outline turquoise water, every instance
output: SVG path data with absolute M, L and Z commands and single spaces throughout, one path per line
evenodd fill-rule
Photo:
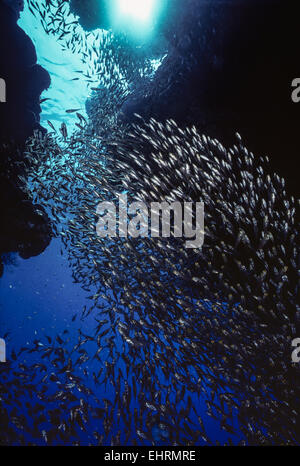
M 30 37 L 35 45 L 39 64 L 45 68 L 50 73 L 52 82 L 49 90 L 43 93 L 42 99 L 48 99 L 42 105 L 41 123 L 46 129 L 51 130 L 47 121 L 51 121 L 57 129 L 63 122 L 67 122 L 68 127 L 71 131 L 75 129 L 74 123 L 78 118 L 74 115 L 70 114 L 66 115 L 66 110 L 71 109 L 78 109 L 83 116 L 86 116 L 86 110 L 85 105 L 87 100 L 92 94 L 91 88 L 95 88 L 99 83 L 94 65 L 94 61 L 96 57 L 92 47 L 94 43 L 97 43 L 99 36 L 105 35 L 107 32 L 99 29 L 90 32 L 88 36 L 80 25 L 76 26 L 76 30 L 79 36 L 82 36 L 89 46 L 90 56 L 85 56 L 83 60 L 80 48 L 73 52 L 62 41 L 58 41 L 58 37 L 47 33 L 42 26 L 40 19 L 32 14 L 26 3 L 25 8 L 18 23 Z M 158 69 L 164 58 L 164 55 L 159 59 L 155 59 L 151 60 L 154 73 Z M 68 17 L 68 22 L 73 22 L 76 18 L 71 13 Z M 89 73 L 93 82 L 89 82 L 90 78 L 83 76 Z
M 67 49 L 63 50 L 62 45 L 53 35 L 48 35 L 44 30 L 39 19 L 31 14 L 26 3 L 25 9 L 20 18 L 19 24 L 30 37 L 35 45 L 39 64 L 45 68 L 51 74 L 52 84 L 48 91 L 44 92 L 42 96 L 43 99 L 49 99 L 42 104 L 41 124 L 49 130 L 46 120 L 50 120 L 56 128 L 60 126 L 62 122 L 68 121 L 68 127 L 74 128 L 73 124 L 76 117 L 69 115 L 66 119 L 66 110 L 71 109 L 80 109 L 82 114 L 85 115 L 85 103 L 90 94 L 90 90 L 91 84 L 84 79 L 75 79 L 87 70 L 89 64 L 84 64 L 81 59 L 80 53 L 73 53 Z

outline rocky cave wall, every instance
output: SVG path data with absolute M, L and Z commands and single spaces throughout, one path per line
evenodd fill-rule
M 0 194 L 1 216 L 0 243 L 0 276 L 3 271 L 1 256 L 5 253 L 18 252 L 24 259 L 41 253 L 49 244 L 51 235 L 48 217 L 41 207 L 33 206 L 29 198 L 21 188 L 18 177 L 24 175 L 22 166 L 24 146 L 27 138 L 33 135 L 34 131 L 47 132 L 40 124 L 40 97 L 42 92 L 50 86 L 50 76 L 46 70 L 37 64 L 36 50 L 31 40 L 17 24 L 18 16 L 4 2 L 0 1 L 0 77 L 5 81 L 5 99 L 0 104 Z
M 168 55 L 157 72 L 151 88 L 147 87 L 147 95 L 133 94 L 123 106 L 124 120 L 131 122 L 136 112 L 147 118 L 151 116 L 162 120 L 172 118 L 182 125 L 196 125 L 200 131 L 219 139 L 226 145 L 232 145 L 236 131 L 240 132 L 247 146 L 257 155 L 268 155 L 271 161 L 271 169 L 286 178 L 288 191 L 298 197 L 299 193 L 297 170 L 298 148 L 298 125 L 300 108 L 291 99 L 291 82 L 300 75 L 297 46 L 297 35 L 298 27 L 296 10 L 284 0 L 184 0 L 161 0 L 167 3 L 167 13 L 157 27 L 157 34 L 162 33 L 168 41 Z M 85 0 L 84 5 L 78 0 L 71 0 L 73 11 L 79 14 L 81 23 L 89 30 L 107 24 L 106 0 L 97 1 L 98 8 L 94 9 L 95 0 Z

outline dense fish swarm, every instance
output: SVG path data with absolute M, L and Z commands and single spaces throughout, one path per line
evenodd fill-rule
M 236 443 L 255 445 L 300 444 L 298 412 L 299 396 L 299 367 L 291 362 L 291 340 L 299 335 L 299 277 L 298 203 L 286 195 L 284 180 L 270 171 L 267 159 L 257 158 L 246 149 L 239 134 L 235 146 L 229 151 L 217 141 L 199 134 L 196 128 L 181 128 L 173 121 L 159 122 L 153 119 L 127 128 L 118 121 L 119 103 L 127 92 L 137 69 L 147 69 L 147 60 L 140 66 L 131 55 L 122 54 L 106 42 L 101 53 L 106 71 L 90 104 L 89 122 L 78 112 L 78 131 L 69 136 L 66 124 L 46 136 L 36 133 L 28 143 L 25 154 L 26 173 L 19 181 L 34 201 L 46 208 L 53 221 L 53 232 L 61 236 L 75 279 L 89 294 L 91 305 L 83 310 L 82 316 L 74 315 L 72 324 L 81 317 L 82 327 L 86 318 L 94 318 L 94 331 L 82 329 L 67 330 L 56 337 L 45 336 L 11 354 L 9 365 L 1 366 L 0 401 L 1 444 L 127 445 L 138 444 L 198 445 Z M 130 200 L 157 201 L 203 201 L 205 205 L 205 241 L 203 249 L 185 249 L 185 238 L 99 238 L 96 233 L 97 205 L 104 200 L 114 201 L 125 190 Z M 120 82 L 121 69 L 131 56 L 132 64 L 130 75 Z M 48 1 L 49 9 L 58 4 L 61 12 L 67 2 Z M 144 75 L 151 79 L 149 69 Z
M 87 441 L 96 444 L 99 436 L 105 444 L 116 444 L 115 432 L 120 430 L 119 443 L 126 444 L 136 441 L 193 444 L 215 443 L 206 431 L 207 415 L 212 416 L 235 442 L 242 431 L 242 442 L 250 444 L 298 444 L 297 413 L 299 368 L 291 363 L 291 340 L 299 330 L 296 303 L 298 293 L 297 268 L 298 259 L 295 201 L 286 197 L 283 181 L 276 175 L 269 176 L 262 165 L 268 161 L 256 161 L 237 136 L 237 146 L 228 151 L 219 143 L 198 134 L 195 128 L 182 130 L 172 121 L 162 124 L 153 120 L 132 128 L 130 133 L 105 141 L 100 152 L 95 146 L 88 149 L 88 137 L 74 135 L 62 145 L 50 135 L 44 139 L 37 136 L 29 145 L 36 168 L 30 183 L 37 200 L 48 207 L 67 249 L 75 280 L 91 293 L 91 307 L 84 310 L 84 315 L 95 315 L 95 334 L 83 336 L 83 344 L 90 345 L 81 358 L 77 343 L 72 351 L 75 370 L 82 370 L 86 363 L 89 412 L 93 412 L 96 395 L 92 395 L 91 381 L 100 391 L 109 384 L 109 402 L 102 399 L 103 427 L 97 427 L 96 437 Z M 97 208 L 99 201 L 111 199 L 124 190 L 131 199 L 204 201 L 206 208 L 206 239 L 202 250 L 186 250 L 183 239 L 120 238 L 101 239 L 96 236 Z M 54 365 L 58 388 L 65 387 L 64 371 L 57 373 Z M 44 344 L 34 348 L 48 355 L 57 351 Z M 60 353 L 65 369 L 68 363 L 68 351 L 62 347 Z M 47 411 L 48 399 L 45 391 L 43 409 Z M 93 351 L 91 345 L 97 343 L 97 350 Z

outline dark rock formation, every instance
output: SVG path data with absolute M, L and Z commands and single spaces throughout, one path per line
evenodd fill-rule
M 22 258 L 26 258 L 41 253 L 49 243 L 51 236 L 48 218 L 42 209 L 32 205 L 26 194 L 19 188 L 18 175 L 24 175 L 22 168 L 22 153 L 26 139 L 34 134 L 35 129 L 45 133 L 45 129 L 40 126 L 40 97 L 42 92 L 50 86 L 50 75 L 38 64 L 35 48 L 31 40 L 17 24 L 18 14 L 4 2 L 0 0 L 0 77 L 6 81 L 6 103 L 0 103 L 0 194 L 1 216 L 0 243 L 0 255 L 9 252 L 19 252 Z M 0 261 L 0 274 L 4 271 Z
M 170 46 L 168 55 L 155 77 L 150 95 L 143 99 L 133 96 L 124 106 L 124 112 L 130 122 L 134 112 L 139 113 L 146 117 L 153 116 L 160 119 L 172 118 L 181 124 L 194 124 L 202 131 L 221 140 L 227 145 L 232 145 L 235 131 L 239 131 L 248 147 L 256 153 L 270 156 L 272 169 L 286 178 L 289 190 L 292 194 L 299 195 L 297 168 L 299 137 L 298 125 L 300 110 L 291 100 L 291 84 L 293 79 L 299 75 L 299 66 L 297 66 L 296 36 L 297 28 L 295 12 L 283 1 L 233 0 L 229 2 L 187 0 L 183 2 L 177 0 L 173 2 L 173 19 L 166 24 L 165 33 L 168 37 Z
M 16 12 L 0 0 L 0 77 L 6 81 L 6 102 L 0 104 L 0 141 L 14 141 L 21 144 L 31 135 L 36 128 L 45 133 L 45 131 L 40 125 L 40 117 L 41 109 L 39 103 L 41 93 L 49 87 L 51 82 L 49 73 L 37 64 L 37 58 L 35 48 L 31 40 L 23 30 L 17 24 L 18 16 Z
M 70 0 L 70 9 L 74 14 L 79 16 L 79 20 L 81 24 L 85 30 L 92 30 L 98 28 L 109 29 L 110 22 L 109 21 L 109 9 L 111 0 Z
M 143 97 L 140 91 L 129 98 L 123 109 L 127 121 L 132 121 L 135 112 L 147 117 L 152 116 L 161 120 L 173 117 L 180 125 L 195 124 L 199 130 L 219 139 L 226 145 L 231 145 L 236 131 L 240 132 L 248 148 L 258 154 L 269 155 L 273 170 L 286 178 L 289 190 L 293 194 L 299 195 L 297 168 L 298 146 L 298 119 L 300 115 L 300 107 L 293 103 L 291 97 L 291 84 L 293 79 L 300 76 L 300 67 L 297 63 L 298 52 L 297 47 L 298 18 L 294 6 L 284 0 L 161 0 L 166 2 L 167 12 L 158 26 L 158 32 L 163 32 L 169 43 L 168 55 L 157 73 L 152 85 Z M 92 8 L 81 10 L 81 21 L 88 21 L 91 28 Z M 94 26 L 98 20 L 94 15 Z M 98 17 L 102 14 L 98 7 Z M 89 20 L 85 11 L 89 10 Z
M 51 230 L 49 220 L 42 207 L 38 206 L 33 206 L 30 200 L 28 200 L 21 189 L 17 189 L 15 184 L 1 179 L 0 197 L 2 206 L 1 213 L 0 246 L 0 258 L 3 253 L 12 252 L 17 252 L 24 259 L 41 254 L 49 244 L 51 237 Z M 0 276 L 2 275 L 3 267 L 0 259 Z

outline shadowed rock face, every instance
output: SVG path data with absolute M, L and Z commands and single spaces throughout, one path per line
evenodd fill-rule
M 300 74 L 296 64 L 296 22 L 288 10 L 288 6 L 281 1 L 257 1 L 203 2 L 203 7 L 195 0 L 187 0 L 181 8 L 181 13 L 174 22 L 169 23 L 165 33 L 169 39 L 170 46 L 168 55 L 155 77 L 150 95 L 143 99 L 138 99 L 133 95 L 125 105 L 124 112 L 129 122 L 133 117 L 133 113 L 139 113 L 146 117 L 153 116 L 159 119 L 173 118 L 181 124 L 195 124 L 199 130 L 219 139 L 228 146 L 232 144 L 235 131 L 239 131 L 249 148 L 256 153 L 269 156 L 274 170 L 286 178 L 289 191 L 298 196 L 299 190 L 297 177 L 298 125 L 300 110 L 291 100 L 291 81 Z
M 158 29 L 168 40 L 168 55 L 156 75 L 151 88 L 147 87 L 147 95 L 136 94 L 131 96 L 125 104 L 123 110 L 126 121 L 132 121 L 136 112 L 147 118 L 151 116 L 161 120 L 172 117 L 181 125 L 195 124 L 199 130 L 219 139 L 227 145 L 232 144 L 235 131 L 239 131 L 249 149 L 256 153 L 269 156 L 274 170 L 286 178 L 289 190 L 292 194 L 299 195 L 297 172 L 299 107 L 291 101 L 291 82 L 300 72 L 297 62 L 297 13 L 283 0 L 211 0 L 207 1 L 193 0 L 166 0 L 168 11 Z M 85 7 L 80 9 L 80 19 L 84 26 L 87 21 L 90 27 L 96 27 L 102 8 L 97 9 L 97 17 L 86 5 L 94 1 L 84 2 Z M 100 6 L 106 2 L 97 2 Z
M 0 175 L 0 194 L 1 216 L 0 242 L 0 277 L 3 272 L 3 265 L 1 259 L 1 255 L 4 253 L 16 252 L 24 259 L 41 254 L 49 244 L 52 236 L 49 219 L 42 207 L 35 205 L 33 206 L 31 202 L 24 193 L 17 185 L 13 175 L 8 179 L 2 172 Z
M 1 216 L 0 243 L 0 255 L 9 252 L 17 252 L 25 259 L 42 252 L 50 242 L 51 236 L 48 217 L 43 210 L 32 205 L 30 201 L 24 193 L 18 186 L 17 179 L 18 175 L 24 175 L 20 170 L 19 164 L 22 160 L 22 152 L 26 139 L 33 134 L 35 130 L 46 132 L 40 125 L 40 97 L 42 92 L 50 86 L 50 74 L 38 64 L 35 48 L 31 40 L 17 24 L 18 14 L 0 0 L 0 77 L 6 81 L 6 102 L 0 104 L 0 194 Z M 0 276 L 4 270 L 0 259 Z
M 79 16 L 79 20 L 82 26 L 86 30 L 92 30 L 98 28 L 109 29 L 109 2 L 112 0 L 70 0 L 70 9 L 74 14 Z
M 0 0 L 0 77 L 6 81 L 6 103 L 0 104 L 0 141 L 9 141 L 13 140 L 18 143 L 22 144 L 27 138 L 33 134 L 34 128 L 46 132 L 40 125 L 40 117 L 41 109 L 39 101 L 42 92 L 49 87 L 51 82 L 49 73 L 37 63 L 37 57 L 34 45 L 31 40 L 23 30 L 17 25 L 18 15 L 12 9 Z
M 15 184 L 7 181 L 6 183 L 1 180 L 2 183 L 0 192 L 1 206 L 5 202 L 5 207 L 1 213 L 0 250 L 0 255 L 9 252 L 17 252 L 24 259 L 41 254 L 49 244 L 51 237 L 51 231 L 48 218 L 44 211 L 41 207 L 32 204 L 24 195 L 24 193 L 16 188 Z M 1 265 L 0 267 L 0 277 L 1 275 Z

